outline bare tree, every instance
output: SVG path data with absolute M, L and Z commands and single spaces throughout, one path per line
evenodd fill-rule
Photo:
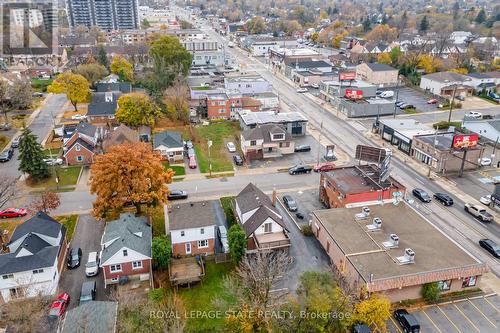
M 50 301 L 47 297 L 37 296 L 28 298 L 16 300 L 12 300 L 2 306 L 0 311 L 2 320 L 9 328 L 11 332 L 42 332 L 48 330 L 46 318 L 47 311 Z
M 13 177 L 9 177 L 5 175 L 0 175 L 0 209 L 11 199 L 12 199 L 16 192 L 16 187 L 17 179 Z
M 57 209 L 60 204 L 60 198 L 58 194 L 54 192 L 46 191 L 40 194 L 37 198 L 33 199 L 29 206 L 28 210 L 29 210 L 30 214 L 35 214 L 39 211 L 43 211 L 44 213 L 49 214 L 53 210 Z
M 172 120 L 179 120 L 185 123 L 189 123 L 189 115 L 188 92 L 188 88 L 186 83 L 184 79 L 178 78 L 174 81 L 172 86 L 166 89 L 164 93 L 165 104 L 166 104 L 168 115 Z

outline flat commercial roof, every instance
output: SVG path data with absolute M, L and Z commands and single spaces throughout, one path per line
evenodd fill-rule
M 376 86 L 372 84 L 365 81 L 359 80 L 352 80 L 354 81 L 349 81 L 349 83 L 345 82 L 342 82 L 342 88 L 351 88 L 349 87 L 356 88 L 374 87 Z M 340 86 L 341 82 L 337 80 L 329 80 L 327 81 L 323 81 L 323 84 L 327 85 Z
M 421 134 L 429 134 L 424 132 L 430 131 L 430 133 L 436 132 L 429 126 L 425 125 L 414 119 L 380 119 L 379 122 L 384 125 L 389 127 L 399 132 L 406 130 L 418 130 L 422 132 Z
M 371 212 L 367 220 L 355 221 L 355 214 L 360 213 L 361 208 L 337 208 L 312 212 L 321 222 L 338 246 L 361 275 L 365 281 L 374 281 L 384 279 L 450 269 L 459 269 L 466 266 L 477 265 L 482 274 L 486 267 L 433 226 L 412 208 L 403 201 L 397 205 L 391 204 L 370 206 Z M 400 264 L 396 257 L 403 256 L 405 248 L 411 248 L 415 253 L 415 259 L 413 264 Z M 388 240 L 391 233 L 399 236 L 399 247 L 394 249 L 387 249 L 381 244 Z M 367 231 L 366 225 L 371 224 L 374 217 L 382 218 L 382 226 L 380 231 L 372 232 Z
M 396 187 L 402 187 L 398 182 L 391 177 L 381 184 L 377 183 L 380 172 L 380 170 L 370 165 L 363 165 L 361 166 L 356 166 L 340 167 L 326 173 L 328 177 L 334 181 L 337 189 L 342 193 L 347 194 L 361 193 L 381 190 L 389 187 L 392 185 Z
M 455 134 L 450 132 L 448 133 L 439 133 L 436 135 L 420 135 L 415 138 L 423 142 L 434 146 L 434 141 L 436 141 L 435 147 L 439 150 L 441 151 L 446 150 L 450 150 L 452 146 L 453 138 Z
M 254 81 L 264 82 L 266 81 L 263 77 L 259 76 L 238 76 L 236 77 L 226 77 L 225 80 L 227 80 L 229 82 L 256 82 Z
M 275 123 L 280 123 L 295 122 L 300 121 L 307 122 L 308 120 L 301 113 L 295 112 L 277 113 L 273 111 L 268 111 L 252 112 L 247 110 L 243 110 L 238 113 L 240 117 L 246 125 L 260 124 Z

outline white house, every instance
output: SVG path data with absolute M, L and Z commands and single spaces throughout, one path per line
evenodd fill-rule
M 496 87 L 496 78 L 493 76 L 491 76 L 486 73 L 470 73 L 466 75 L 470 80 L 470 85 L 473 86 L 476 91 L 482 91 L 483 89 L 488 91 L 490 90 L 494 90 Z
M 216 215 L 214 206 L 220 205 L 219 201 L 210 201 L 206 202 L 200 202 L 171 205 L 168 209 L 168 221 L 166 221 L 171 238 L 172 252 L 174 257 L 180 256 L 201 255 L 211 255 L 215 253 L 215 232 L 217 224 L 215 218 Z
M 224 78 L 224 85 L 226 90 L 236 90 L 243 94 L 257 94 L 272 91 L 272 86 L 270 83 L 260 76 L 237 76 L 233 77 L 228 77 Z
M 252 183 L 249 183 L 237 196 L 234 201 L 234 208 L 238 222 L 245 232 L 247 239 L 247 253 L 263 250 L 282 249 L 286 249 L 291 245 L 290 240 L 287 234 L 288 231 L 281 216 L 267 195 L 265 194 Z
M 159 152 L 163 160 L 167 160 L 172 163 L 183 161 L 183 157 L 184 147 L 181 133 L 174 131 L 165 131 L 158 133 L 154 134 L 153 139 L 153 150 Z
M 32 297 L 39 295 L 51 295 L 55 293 L 63 267 L 67 249 L 66 237 L 66 228 L 51 217 L 42 212 L 38 212 L 37 214 L 16 228 L 13 233 L 9 244 L 7 245 L 9 252 L 0 255 L 0 293 L 4 303 L 16 298 Z
M 470 117 L 465 117 L 462 123 L 462 127 L 463 127 L 472 132 L 478 133 L 481 137 L 486 138 L 494 142 L 500 138 L 500 119 L 485 120 L 477 119 Z
M 420 84 L 420 88 L 430 92 L 436 95 L 446 96 L 450 96 L 456 85 L 457 87 L 456 96 L 460 95 L 458 94 L 470 95 L 472 89 L 471 82 L 471 78 L 464 75 L 452 72 L 439 72 L 435 73 L 429 74 L 422 76 Z

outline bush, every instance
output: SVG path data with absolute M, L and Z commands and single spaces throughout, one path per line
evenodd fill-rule
M 450 127 L 451 126 L 453 126 L 458 129 L 461 128 L 461 122 L 453 122 L 441 121 L 437 123 L 434 123 L 432 128 L 440 130 L 441 129 L 446 129 Z
M 231 226 L 228 232 L 228 243 L 232 259 L 235 263 L 239 263 L 244 255 L 246 251 L 247 244 L 245 232 L 241 228 L 239 225 L 235 224 L 235 225 Z
M 160 302 L 161 301 L 165 298 L 166 294 L 165 290 L 162 288 L 156 288 L 158 289 L 153 289 L 149 291 L 148 296 L 149 300 L 156 302 Z
M 236 219 L 233 212 L 232 207 L 233 197 L 221 197 L 220 200 L 223 209 L 229 226 L 230 227 L 236 224 Z
M 434 283 L 428 283 L 423 285 L 421 293 L 424 300 L 430 303 L 434 303 L 438 301 L 440 297 L 440 290 L 437 282 L 432 282 Z
M 163 236 L 158 236 L 153 238 L 152 243 L 152 253 L 154 266 L 159 269 L 166 269 L 170 263 L 171 255 L 171 247 L 169 239 L 166 235 L 161 235 Z
M 304 236 L 309 236 L 307 237 L 313 236 L 313 234 L 312 227 L 310 225 L 306 225 L 301 228 L 303 230 L 301 230 Z

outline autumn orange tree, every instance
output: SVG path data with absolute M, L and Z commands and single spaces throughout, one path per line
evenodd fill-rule
M 127 143 L 110 148 L 109 152 L 98 156 L 92 166 L 90 179 L 91 185 L 91 193 L 97 196 L 93 206 L 93 215 L 98 218 L 112 218 L 117 216 L 126 204 L 131 204 L 135 206 L 138 214 L 141 214 L 141 205 L 152 207 L 165 203 L 168 190 L 166 184 L 171 183 L 174 172 L 170 169 L 165 170 L 158 155 L 154 154 L 148 144 L 142 143 Z

